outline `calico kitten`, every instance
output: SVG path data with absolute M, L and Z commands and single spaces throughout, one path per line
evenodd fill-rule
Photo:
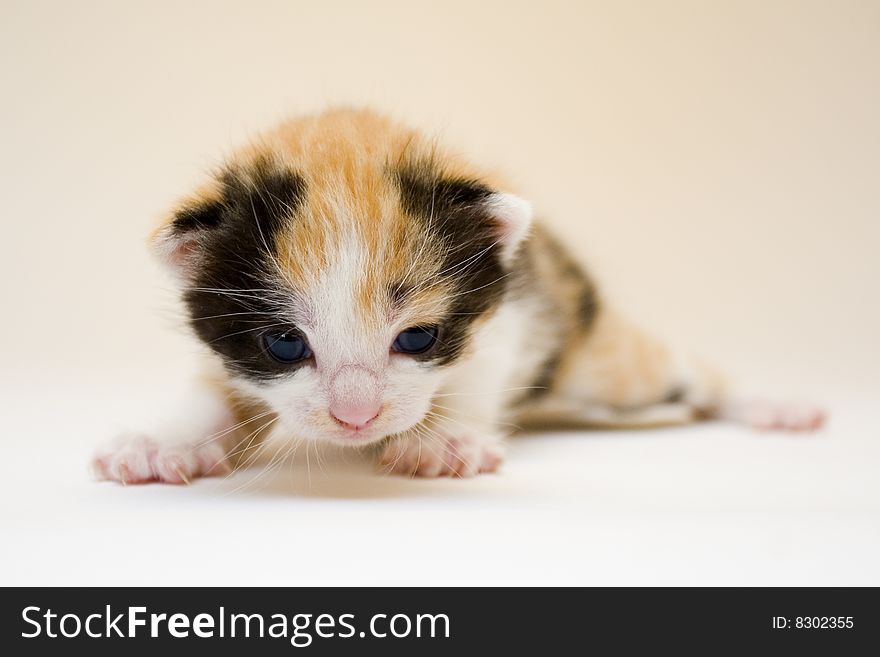
M 305 440 L 359 447 L 377 444 L 386 470 L 423 476 L 468 476 L 497 470 L 502 460 L 507 427 L 525 422 L 630 425 L 657 424 L 720 416 L 770 428 L 813 429 L 824 421 L 817 408 L 732 403 L 719 376 L 705 366 L 673 354 L 613 311 L 584 270 L 532 218 L 531 206 L 500 183 L 414 131 L 371 111 L 336 110 L 288 121 L 233 155 L 208 183 L 183 200 L 152 237 L 153 248 L 177 278 L 193 332 L 206 348 L 206 373 L 198 394 L 162 435 L 125 435 L 94 458 L 99 477 L 129 483 L 152 481 L 179 483 L 251 462 L 268 445 Z

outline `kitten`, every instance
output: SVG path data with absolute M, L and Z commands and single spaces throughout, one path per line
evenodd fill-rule
M 199 394 L 161 436 L 124 436 L 97 455 L 93 464 L 99 477 L 129 483 L 156 481 L 176 483 L 228 471 L 234 463 L 249 463 L 267 444 L 288 441 L 325 441 L 357 448 L 377 444 L 387 471 L 420 476 L 468 476 L 497 470 L 503 458 L 505 434 L 513 422 L 646 425 L 722 416 L 765 427 L 812 430 L 824 421 L 816 408 L 731 403 L 720 377 L 704 365 L 676 356 L 624 319 L 607 304 L 586 272 L 532 218 L 531 206 L 501 184 L 414 131 L 375 113 L 342 109 L 291 120 L 235 154 L 208 183 L 182 202 L 152 237 L 152 246 L 178 280 L 193 332 L 206 348 L 206 374 Z

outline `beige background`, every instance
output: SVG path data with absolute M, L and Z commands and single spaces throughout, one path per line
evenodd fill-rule
M 1 360 L 6 370 L 29 376 L 93 377 L 109 367 L 124 382 L 180 367 L 191 347 L 172 328 L 176 322 L 160 276 L 149 261 L 142 240 L 159 214 L 229 148 L 283 116 L 339 102 L 372 105 L 446 136 L 459 149 L 508 173 L 626 310 L 665 337 L 715 359 L 756 386 L 795 385 L 821 396 L 824 386 L 864 387 L 876 382 L 880 361 L 878 297 L 880 226 L 880 3 L 875 1 L 601 2 L 13 2 L 3 0 L 0 16 L 0 195 L 3 215 Z
M 878 409 L 880 189 L 880 1 L 451 2 L 44 2 L 0 0 L 0 309 L 0 436 L 0 534 L 0 584 L 288 584 L 593 584 L 880 585 L 880 417 Z M 183 487 L 98 485 L 89 481 L 85 467 L 96 444 L 159 416 L 191 370 L 195 348 L 178 329 L 168 282 L 148 258 L 143 239 L 158 216 L 231 146 L 282 116 L 336 102 L 369 103 L 441 134 L 471 156 L 507 171 L 624 308 L 668 339 L 718 360 L 753 389 L 813 397 L 831 408 L 831 425 L 809 438 L 759 433 L 720 422 L 648 432 L 545 433 L 513 439 L 501 474 L 464 481 L 383 477 L 350 454 L 339 470 L 312 456 L 278 472 L 248 471 Z

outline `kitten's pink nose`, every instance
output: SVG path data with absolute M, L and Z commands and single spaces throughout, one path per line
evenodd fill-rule
M 356 431 L 366 428 L 381 412 L 381 387 L 377 376 L 372 370 L 357 364 L 350 364 L 341 367 L 335 372 L 330 383 L 329 398 L 329 413 L 338 423 L 347 429 Z
M 335 420 L 346 428 L 357 431 L 362 429 L 369 425 L 380 413 L 381 407 L 378 402 L 368 402 L 364 403 L 334 403 L 330 405 L 330 414 Z

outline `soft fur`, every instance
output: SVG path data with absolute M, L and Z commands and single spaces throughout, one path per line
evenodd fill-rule
M 808 430 L 821 424 L 822 414 L 814 408 L 731 403 L 719 377 L 703 365 L 674 355 L 613 311 L 589 277 L 532 218 L 530 205 L 492 178 L 411 129 L 369 111 L 337 110 L 289 121 L 235 154 L 204 186 L 182 201 L 153 235 L 152 246 L 177 278 L 193 331 L 206 347 L 206 374 L 199 397 L 162 436 L 124 435 L 96 457 L 95 466 L 100 477 L 131 483 L 157 480 L 178 483 L 255 461 L 261 453 L 281 460 L 298 441 L 325 441 L 356 447 L 381 444 L 381 461 L 389 471 L 426 476 L 466 476 L 498 469 L 508 428 L 523 423 L 646 425 L 723 415 L 765 426 Z M 313 355 L 291 366 L 272 360 L 261 341 L 266 330 L 297 331 L 308 343 Z M 437 326 L 437 344 L 425 354 L 406 355 L 390 349 L 397 334 L 412 326 Z

